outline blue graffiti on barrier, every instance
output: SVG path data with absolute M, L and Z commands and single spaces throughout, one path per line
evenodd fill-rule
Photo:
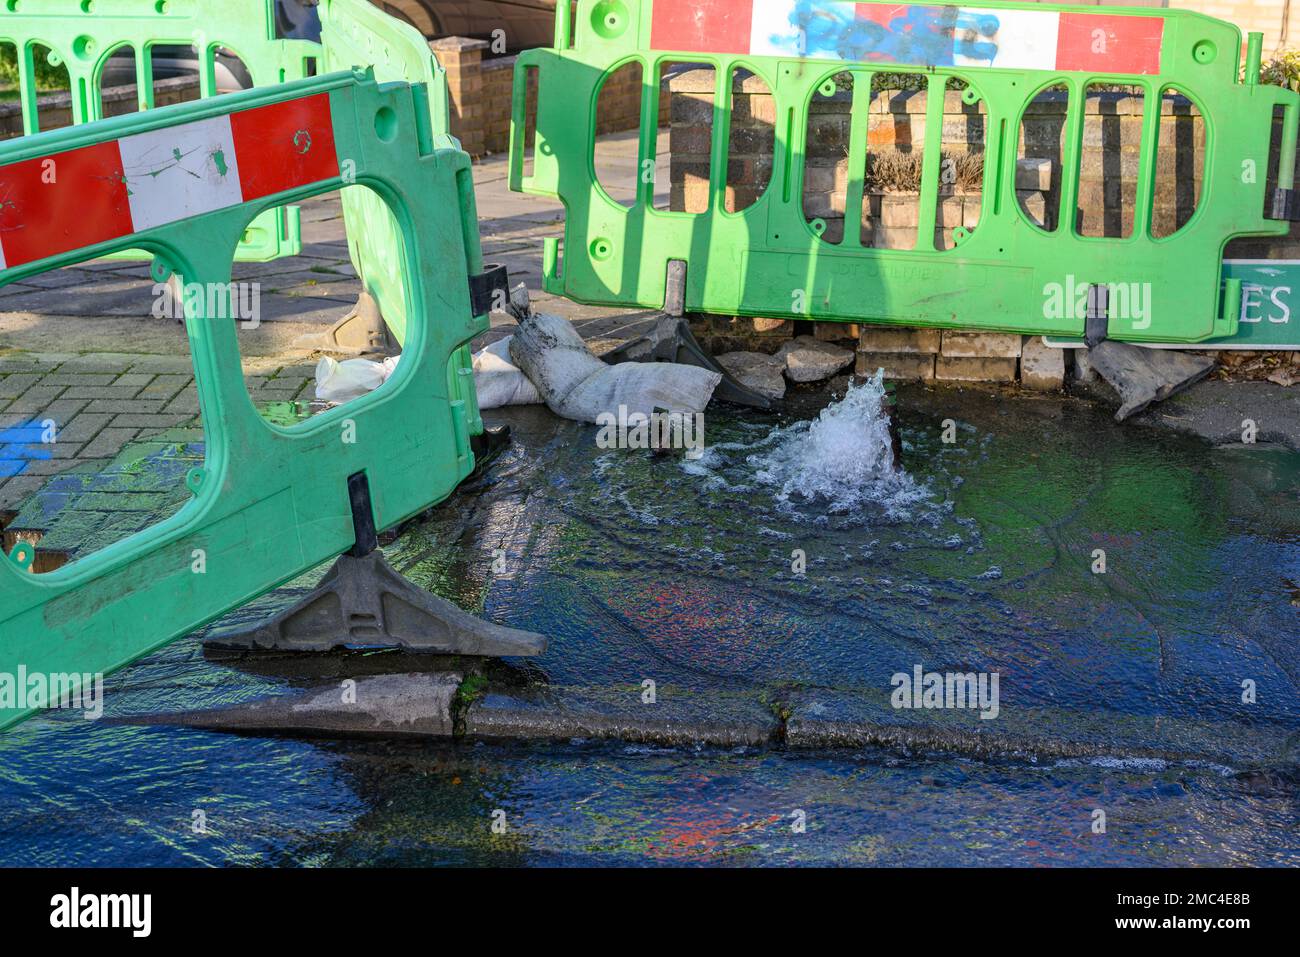
M 847 61 L 880 62 L 925 66 L 951 66 L 955 57 L 992 63 L 997 56 L 998 46 L 994 39 L 1000 27 L 999 19 L 989 11 L 973 12 L 954 7 L 912 5 L 900 8 L 902 13 L 883 23 L 858 17 L 856 5 L 824 0 L 798 0 L 788 19 L 796 36 L 771 36 L 772 44 L 797 47 L 790 53 L 811 58 L 829 58 Z

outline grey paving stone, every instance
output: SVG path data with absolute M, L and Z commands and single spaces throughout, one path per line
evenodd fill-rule
M 116 377 L 113 373 L 66 372 L 62 371 L 54 371 L 43 376 L 41 380 L 42 384 L 51 385 L 60 385 L 82 387 L 95 387 L 106 386 L 112 383 Z
M 137 356 L 130 368 L 131 373 L 142 372 L 152 372 L 162 374 L 183 374 L 192 377 L 193 371 L 193 363 L 189 356 L 152 355 L 150 356 Z
M 135 435 L 137 430 L 132 428 L 105 428 L 98 433 L 94 439 L 83 450 L 83 457 L 90 458 L 116 455 Z
M 76 399 L 95 400 L 132 399 L 141 391 L 141 385 L 115 385 L 102 386 L 70 386 L 65 394 L 65 398 Z
M 144 388 L 140 392 L 137 397 L 170 400 L 185 387 L 194 381 L 191 375 L 177 374 L 163 374 L 157 376 Z
M 197 390 L 193 387 L 188 387 L 167 403 L 164 410 L 167 413 L 177 413 L 196 414 L 200 411 Z
M 75 459 L 50 457 L 52 458 L 33 458 L 27 461 L 26 465 L 21 474 L 25 476 L 48 476 L 60 473 L 78 464 Z
M 82 443 L 66 441 L 59 437 L 51 446 L 51 453 L 53 458 L 75 458 L 83 445 Z
M 162 411 L 165 403 L 161 400 L 127 399 L 96 399 L 91 402 L 87 410 L 92 412 L 133 413 L 153 414 Z
M 60 427 L 69 422 L 88 404 L 88 400 L 70 399 L 66 394 L 47 406 L 43 411 L 44 416 L 54 420 Z
M 36 493 L 45 484 L 46 476 L 20 475 L 5 479 L 0 486 L 0 508 L 8 510 L 17 510 L 27 498 Z
M 121 373 L 125 372 L 140 361 L 140 356 L 125 353 L 98 352 L 79 355 L 67 360 L 59 366 L 59 372 L 102 372 Z
M 51 405 L 63 392 L 65 387 L 36 385 L 30 388 L 6 407 L 5 413 L 27 413 L 33 415 L 43 412 L 47 406 Z
M 130 372 L 120 376 L 113 381 L 112 385 L 115 387 L 135 387 L 142 388 L 148 385 L 154 377 L 152 373 L 146 372 Z
M 192 417 L 184 414 L 135 414 L 127 413 L 115 417 L 110 425 L 114 428 L 135 428 L 139 429 L 150 428 L 167 428 L 181 424 Z
M 15 399 L 22 395 L 30 388 L 37 384 L 41 378 L 40 374 L 23 372 L 7 374 L 4 379 L 0 381 L 0 399 Z
M 86 442 L 93 438 L 114 416 L 109 413 L 100 413 L 82 412 L 72 419 L 59 430 L 59 442 Z

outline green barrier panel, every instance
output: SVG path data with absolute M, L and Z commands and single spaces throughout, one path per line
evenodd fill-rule
M 1258 82 L 1259 40 L 1253 35 L 1246 82 L 1239 81 L 1241 34 L 1230 24 L 1180 10 L 987 3 L 969 7 L 802 0 L 579 0 L 571 21 L 567 3 L 558 7 L 555 48 L 523 52 L 516 65 L 510 163 L 511 188 L 562 199 L 566 209 L 562 259 L 556 240 L 544 247 L 545 289 L 587 304 L 652 308 L 666 306 L 667 272 L 685 263 L 684 310 L 719 314 L 884 323 L 1078 336 L 1086 333 L 1088 288 L 1149 288 L 1151 309 L 1132 315 L 1116 300 L 1095 308 L 1089 337 L 1141 341 L 1193 342 L 1235 333 L 1240 298 L 1218 293 L 1222 248 L 1232 237 L 1283 235 L 1289 226 L 1270 217 L 1295 215 L 1294 162 L 1300 94 Z M 853 77 L 845 223 L 860 222 L 872 75 L 911 73 L 928 90 L 916 234 L 926 246 L 936 227 L 946 81 L 961 81 L 961 103 L 986 107 L 985 159 L 978 226 L 956 230 L 954 249 L 865 248 L 855 227 L 835 243 L 802 210 L 808 114 L 822 97 L 837 95 L 836 73 Z M 1050 231 L 1023 213 L 1015 193 L 1020 120 L 1035 95 L 1057 83 L 1067 87 L 1060 209 L 1077 208 L 1086 89 L 1097 82 L 1141 89 L 1144 103 L 1132 234 L 1123 239 L 1079 236 L 1072 214 Z M 638 168 L 654 170 L 661 69 L 673 61 L 714 67 L 708 211 L 691 213 L 653 209 L 654 176 L 642 175 L 630 209 L 612 200 L 596 180 L 593 158 L 597 97 L 604 80 L 625 64 L 640 64 L 643 78 Z M 1195 215 L 1172 235 L 1156 239 L 1151 230 L 1162 100 L 1171 88 L 1192 102 L 1204 118 L 1206 150 L 1200 201 Z M 740 68 L 763 79 L 776 105 L 771 182 L 758 200 L 738 213 L 726 211 L 732 76 Z M 534 170 L 524 176 L 527 78 L 535 69 L 538 87 Z M 1274 108 L 1283 110 L 1278 190 L 1269 194 L 1266 184 Z M 1060 303 L 1065 287 L 1084 292 Z
M 383 13 L 364 0 L 323 0 L 319 8 L 325 69 L 337 70 L 360 66 L 372 66 L 378 81 L 416 84 L 427 108 L 427 134 L 440 146 L 458 149 L 458 144 L 450 134 L 449 105 L 445 74 L 430 50 L 428 41 L 413 27 Z M 401 271 L 393 251 L 398 248 L 399 229 L 389 209 L 375 197 L 363 193 L 343 194 L 343 205 L 351 258 L 367 293 L 373 298 L 386 325 L 399 343 L 404 342 L 407 324 Z M 470 418 L 471 435 L 484 432 L 473 384 L 472 355 L 468 346 L 457 352 L 448 368 L 449 393 L 464 401 Z M 474 261 L 470 270 L 477 275 L 482 264 Z
M 276 39 L 275 0 L 7 0 L 0 3 L 0 44 L 13 43 L 17 49 L 24 132 L 29 135 L 39 131 L 35 74 L 37 47 L 46 48 L 49 64 L 66 67 L 70 84 L 72 121 L 75 125 L 102 118 L 101 81 L 111 56 L 128 48 L 134 57 L 139 110 L 154 107 L 153 49 L 162 46 L 186 47 L 196 53 L 201 97 L 217 95 L 216 58 L 218 50 L 235 54 L 248 69 L 255 86 L 268 86 L 311 76 L 320 57 L 320 45 L 309 41 Z M 239 261 L 267 261 L 301 252 L 299 210 L 295 207 L 278 214 L 269 212 L 250 224 L 236 257 Z M 125 249 L 114 258 L 140 258 L 139 253 Z
M 195 102 L 0 143 L 0 194 L 9 198 L 0 213 L 0 285 L 129 247 L 144 249 L 188 282 L 229 284 L 234 247 L 250 222 L 265 209 L 355 184 L 380 194 L 399 228 L 406 339 L 398 369 L 380 389 L 290 427 L 275 426 L 257 413 L 245 389 L 234 322 L 212 317 L 201 297 L 186 300 L 186 321 L 206 438 L 206 462 L 185 479 L 193 497 L 179 512 L 154 527 L 45 574 L 31 574 L 32 546 L 20 545 L 0 560 L 0 674 L 68 675 L 111 671 L 191 631 L 355 545 L 350 478 L 365 474 L 376 528 L 388 528 L 446 497 L 474 466 L 465 404 L 448 395 L 446 371 L 453 354 L 488 325 L 485 310 L 476 315 L 471 294 L 471 265 L 479 261 L 469 156 L 429 136 L 425 95 L 405 84 L 378 84 L 370 73 L 348 72 Z M 197 150 L 211 176 L 163 175 L 173 148 Z M 0 727 L 16 723 L 31 707 L 0 709 Z M 43 162 L 57 162 L 57 187 L 39 183 Z M 82 214 L 74 224 L 58 218 L 71 200 Z M 138 159 L 153 156 L 157 169 Z
M 1300 260 L 1230 259 L 1223 262 L 1222 279 L 1225 285 L 1231 282 L 1240 289 L 1241 301 L 1239 325 L 1234 335 L 1206 340 L 1198 345 L 1207 349 L 1270 351 L 1300 351 Z M 1075 348 L 1084 346 L 1083 340 L 1060 337 L 1046 337 L 1047 345 L 1063 348 Z M 1182 348 L 1181 344 L 1159 343 L 1143 343 L 1151 348 Z

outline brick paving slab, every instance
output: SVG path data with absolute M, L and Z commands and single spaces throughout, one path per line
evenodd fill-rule
M 104 413 L 82 412 L 60 428 L 58 437 L 60 442 L 83 442 L 88 441 L 95 437 L 115 416 L 111 413 Z
M 66 393 L 47 406 L 41 413 L 43 417 L 53 419 L 60 427 L 78 414 L 89 404 L 89 400 L 85 400 L 69 398 Z
M 93 458 L 114 455 L 134 437 L 138 430 L 131 428 L 109 428 L 102 429 L 84 451 L 85 458 Z
M 92 412 L 135 413 L 153 414 L 162 411 L 165 403 L 161 400 L 129 399 L 97 399 L 91 401 L 88 410 Z
M 193 416 L 182 414 L 133 414 L 127 413 L 115 417 L 111 424 L 113 428 L 168 428 L 179 425 Z
M 141 356 L 123 353 L 102 352 L 79 355 L 68 359 L 59 365 L 59 371 L 64 373 L 76 371 L 124 373 L 141 360 Z
M 116 387 L 136 386 L 141 387 L 148 385 L 153 379 L 153 373 L 143 373 L 129 372 L 116 378 L 112 384 Z
M 134 399 L 142 388 L 138 385 L 115 385 L 88 387 L 72 386 L 64 393 L 64 397 L 74 399 L 97 400 L 128 399 Z
M 192 376 L 167 374 L 157 376 L 138 394 L 138 398 L 147 399 L 159 399 L 165 401 L 170 400 L 175 396 L 193 380 Z
M 45 483 L 45 477 L 20 475 L 8 479 L 0 484 L 0 509 L 10 510 L 22 505 L 25 500 L 40 490 Z
M 16 399 L 39 382 L 42 377 L 37 373 L 20 372 L 8 374 L 0 382 L 0 399 Z
M 18 398 L 13 400 L 5 408 L 5 413 L 23 413 L 34 415 L 42 411 L 47 405 L 55 400 L 64 390 L 64 386 L 46 386 L 37 384 L 28 389 Z
M 41 382 L 46 385 L 58 385 L 88 387 L 96 387 L 107 386 L 113 383 L 119 377 L 112 373 L 102 373 L 68 372 L 56 371 L 43 376 Z
M 157 355 L 155 356 L 137 356 L 129 369 L 130 372 L 149 372 L 171 374 L 192 374 L 193 368 L 192 361 L 187 357 Z
M 192 386 L 185 389 L 166 404 L 163 411 L 167 413 L 177 413 L 198 414 L 200 410 L 196 389 Z

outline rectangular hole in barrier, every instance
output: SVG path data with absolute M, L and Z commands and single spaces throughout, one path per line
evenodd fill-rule
M 523 176 L 530 177 L 534 174 L 537 131 L 537 113 L 540 94 L 540 68 L 533 66 L 529 66 L 524 69 L 525 83 L 524 124 L 523 141 L 523 158 L 522 162 Z
M 1270 143 L 1267 162 L 1266 185 L 1263 208 L 1263 212 L 1266 217 L 1271 214 L 1273 190 L 1277 187 L 1285 111 L 1284 107 L 1277 105 L 1273 109 Z
M 23 131 L 21 116 L 16 110 L 7 112 L 20 102 L 20 95 L 17 48 L 13 42 L 0 40 L 0 107 L 6 107 L 6 112 L 0 122 L 0 139 L 21 135 Z
M 988 117 L 985 101 L 981 98 L 968 102 L 975 92 L 964 81 L 954 77 L 946 80 L 944 95 L 944 124 L 942 138 L 934 244 L 937 250 L 953 249 L 957 243 L 958 230 L 973 231 L 979 224 L 982 204 Z
M 641 114 L 642 66 L 639 61 L 630 61 L 603 77 L 597 97 L 593 149 L 593 161 L 598 183 L 611 200 L 629 209 L 636 201 L 639 179 L 638 161 Z
M 199 63 L 195 50 L 191 46 L 177 45 L 153 45 L 148 48 L 151 68 L 153 106 L 158 107 L 198 100 L 201 94 Z
M 805 219 L 826 243 L 838 244 L 843 240 L 852 124 L 850 111 L 853 96 L 854 74 L 844 70 L 829 79 L 813 92 L 807 114 L 805 132 L 802 208 Z
M 660 130 L 657 136 L 655 164 L 642 170 L 642 176 L 653 175 L 653 205 L 654 209 L 693 213 L 707 212 L 710 205 L 712 160 L 711 156 L 717 76 L 716 68 L 710 64 L 691 62 L 664 62 L 659 69 Z M 669 127 L 667 138 L 663 132 L 663 105 L 666 101 Z
M 407 332 L 402 241 L 397 225 L 380 196 L 359 184 L 300 201 L 302 252 L 268 262 L 234 263 L 230 289 L 186 288 L 183 296 L 217 296 L 213 302 L 236 327 L 244 377 L 251 403 L 264 418 L 277 426 L 290 427 L 341 404 L 356 401 L 382 387 L 396 369 Z M 344 221 L 345 203 L 354 222 L 365 224 L 357 242 L 358 256 L 376 296 L 361 301 L 362 285 L 350 255 Z M 286 360 L 285 340 L 290 341 L 303 358 Z M 250 234 L 264 219 L 258 218 L 245 234 L 244 241 L 257 243 L 260 237 Z
M 1020 125 L 1017 153 L 1016 196 L 1021 210 L 1030 221 L 1049 231 L 1054 231 L 1059 223 L 1062 169 L 1069 101 L 1069 90 L 1065 84 L 1054 84 L 1037 93 L 1025 109 Z
M 37 97 L 37 126 L 41 132 L 73 125 L 72 98 L 74 93 L 70 88 L 70 79 L 66 65 L 59 55 L 52 56 L 55 62 L 51 62 L 51 48 L 35 43 L 32 48 L 33 63 Z
M 757 202 L 771 182 L 775 149 L 775 98 L 763 78 L 744 68 L 736 68 L 732 74 L 729 124 L 725 210 L 732 213 L 743 211 Z
M 1192 218 L 1200 202 L 1205 162 L 1206 133 L 1204 118 L 1195 104 L 1175 88 L 1167 88 L 1161 93 L 1160 106 L 1161 113 L 1158 129 L 1151 228 L 1151 236 L 1161 239 L 1178 231 Z
M 215 90 L 218 95 L 241 91 L 252 88 L 253 84 L 251 72 L 243 60 L 233 51 L 224 47 L 216 47 L 209 52 L 212 62 Z
M 922 74 L 895 74 L 879 73 L 871 76 L 871 95 L 864 183 L 864 220 L 861 236 L 862 245 L 879 248 L 912 249 L 917 245 L 919 202 L 926 126 L 927 78 Z
M 1124 238 L 1132 235 L 1142 138 L 1144 94 L 1143 87 L 1114 84 L 1091 84 L 1085 88 L 1083 136 L 1078 169 L 1078 207 L 1076 218 L 1078 235 L 1088 237 Z
M 136 51 L 129 45 L 122 45 L 112 52 L 101 67 L 98 79 L 99 112 L 102 119 L 138 111 L 141 107 L 142 98 L 138 86 Z
M 185 324 L 165 314 L 163 300 L 166 285 L 152 281 L 147 263 L 97 259 L 33 275 L 0 288 L 0 309 L 22 313 L 30 319 L 16 356 L 0 359 L 0 509 L 10 515 L 1 534 L 6 554 L 21 545 L 35 550 L 31 571 L 42 574 L 79 561 L 170 518 L 193 499 L 186 475 L 204 465 L 206 445 Z M 75 321 L 77 335 L 68 338 Z

